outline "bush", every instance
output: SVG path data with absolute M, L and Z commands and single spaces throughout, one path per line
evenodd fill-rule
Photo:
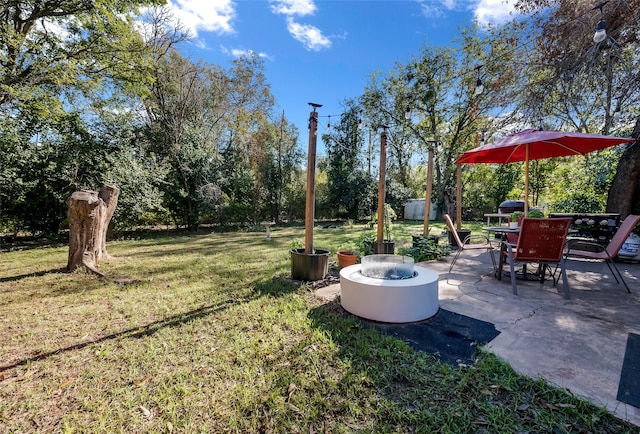
M 435 259 L 437 260 L 441 260 L 443 256 L 449 255 L 449 248 L 438 245 L 436 240 L 428 238 L 423 238 L 416 241 L 414 247 L 400 249 L 400 254 L 403 255 L 412 257 L 416 263 Z

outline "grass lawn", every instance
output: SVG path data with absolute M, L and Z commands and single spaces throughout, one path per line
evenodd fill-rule
M 106 247 L 115 258 L 98 263 L 108 277 L 103 279 L 80 272 L 63 274 L 68 252 L 66 246 L 0 252 L 0 433 L 58 432 L 161 433 L 229 432 L 256 433 L 438 432 L 443 433 L 634 433 L 638 431 L 607 412 L 543 382 L 524 378 L 489 353 L 482 353 L 475 365 L 452 367 L 372 329 L 364 328 L 335 302 L 324 304 L 316 298 L 308 285 L 296 286 L 289 280 L 291 240 L 304 238 L 303 227 L 273 229 L 270 243 L 261 232 L 204 233 L 191 235 L 170 233 L 111 242 Z M 333 251 L 358 239 L 364 232 L 361 227 L 315 229 L 315 245 Z M 400 244 L 410 245 L 410 235 L 421 232 L 421 222 L 397 224 L 396 238 Z M 438 233 L 445 225 L 437 223 L 431 233 Z

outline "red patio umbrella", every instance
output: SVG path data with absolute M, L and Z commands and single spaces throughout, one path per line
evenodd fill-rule
M 636 141 L 635 139 L 573 132 L 550 131 L 529 129 L 515 133 L 496 141 L 478 147 L 465 152 L 456 160 L 456 164 L 491 163 L 502 164 L 525 161 L 525 213 L 528 209 L 529 161 L 546 158 L 576 155 L 584 155 L 591 152 L 624 143 Z

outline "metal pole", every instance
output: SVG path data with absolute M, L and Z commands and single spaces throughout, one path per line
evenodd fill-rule
M 424 219 L 424 224 L 423 233 L 424 237 L 428 237 L 431 202 L 432 190 L 432 182 L 433 164 L 434 154 L 435 154 L 433 145 L 430 145 L 428 153 L 427 180 L 425 200 Z
M 378 195 L 378 210 L 377 233 L 377 237 L 378 251 L 383 251 L 384 232 L 385 190 L 386 166 L 386 150 L 387 134 L 386 129 L 383 129 L 380 136 L 380 159 Z
M 462 213 L 462 196 L 461 189 L 462 185 L 461 176 L 461 164 L 458 164 L 456 170 L 456 182 L 457 186 L 456 191 L 456 229 L 459 230 L 461 229 Z
M 527 216 L 528 214 L 528 209 L 529 187 L 529 146 L 528 142 L 525 146 L 525 190 L 524 211 L 524 215 Z
M 318 123 L 318 114 L 315 109 L 310 113 L 309 126 L 309 139 L 308 152 L 307 175 L 306 205 L 305 214 L 305 254 L 311 254 L 314 252 L 313 245 L 313 232 L 315 217 L 315 176 L 316 154 L 317 127 Z

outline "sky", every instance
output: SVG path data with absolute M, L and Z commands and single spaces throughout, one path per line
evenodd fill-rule
M 308 139 L 309 102 L 323 104 L 319 110 L 319 136 L 327 131 L 328 124 L 338 122 L 345 99 L 355 98 L 362 94 L 370 75 L 376 71 L 389 72 L 396 62 L 407 63 L 423 44 L 435 46 L 450 46 L 458 36 L 458 29 L 470 25 L 475 18 L 481 25 L 487 23 L 500 24 L 512 18 L 512 0 L 169 0 L 169 5 L 182 24 L 191 31 L 193 39 L 181 47 L 181 53 L 194 61 L 201 60 L 228 68 L 235 57 L 252 51 L 264 59 L 266 77 L 277 103 L 276 110 L 297 126 L 300 134 L 299 146 L 306 150 Z

